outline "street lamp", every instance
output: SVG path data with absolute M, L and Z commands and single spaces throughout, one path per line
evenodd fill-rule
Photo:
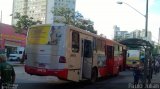
M 124 2 L 121 2 L 119 1 L 119 2 L 117 2 L 117 4 L 125 4 L 137 12 L 141 15 L 145 17 L 145 37 L 147 41 L 147 30 L 148 30 L 148 0 L 146 0 L 146 15 L 144 15 L 133 7 L 132 6 Z M 145 84 L 146 84 L 146 78 L 147 78 L 147 68 L 148 66 L 147 66 L 147 63 L 148 63 L 147 58 L 149 56 L 145 53 L 145 62 L 144 62 L 144 77 L 143 77 L 143 87 L 145 87 Z M 148 50 L 147 49 L 145 49 L 145 52 L 148 52 Z M 149 59 L 150 60 L 150 59 Z M 150 62 L 150 61 L 149 62 Z M 149 66 L 150 66 L 150 65 Z
M 145 17 L 145 15 L 140 12 L 130 5 L 124 2 L 122 2 L 118 1 L 117 4 L 125 4 L 131 8 L 133 9 L 140 14 Z
M 145 36 L 147 39 L 147 35 L 148 25 L 148 0 L 146 2 L 146 15 L 143 14 L 136 9 L 130 5 L 124 2 L 122 2 L 118 1 L 117 4 L 125 4 L 134 10 L 141 15 L 145 17 L 146 21 L 145 22 Z

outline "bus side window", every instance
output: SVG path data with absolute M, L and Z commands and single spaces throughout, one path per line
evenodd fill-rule
M 112 46 L 107 46 L 107 59 L 111 59 L 113 56 L 113 50 L 114 50 Z
M 97 51 L 97 46 L 96 41 L 97 41 L 95 37 L 93 40 L 93 50 Z
M 85 50 L 84 51 L 84 57 L 90 58 L 90 56 L 91 58 L 93 53 L 92 49 L 92 45 L 91 41 L 86 41 L 86 43 L 84 45 Z
M 75 31 L 73 31 L 72 34 L 72 52 L 78 53 L 79 51 L 79 33 Z
M 96 44 L 97 48 L 97 51 L 101 51 L 101 40 L 97 39 L 96 38 L 96 42 L 97 46 Z

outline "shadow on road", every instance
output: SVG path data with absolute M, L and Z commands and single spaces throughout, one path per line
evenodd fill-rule
M 25 80 L 19 80 L 18 85 L 18 89 L 133 89 L 133 75 L 132 71 L 124 71 L 122 72 L 117 76 L 108 77 L 104 78 L 99 78 L 97 82 L 95 83 L 90 83 L 89 81 L 75 82 L 68 81 L 62 82 L 46 82 L 48 83 L 41 81 L 37 82 L 37 81 L 33 83 L 20 83 Z M 156 89 L 160 89 L 158 88 L 153 88 Z M 151 87 L 150 89 L 152 89 Z M 155 79 L 155 76 L 154 77 Z
M 128 82 L 129 84 L 132 80 L 131 79 L 132 73 L 130 71 L 126 71 L 121 73 L 119 74 L 121 75 L 109 77 L 97 79 L 99 80 L 97 82 L 93 84 L 88 81 L 77 82 L 73 82 L 57 83 L 18 83 L 18 89 L 128 89 Z
M 80 89 L 86 87 L 84 86 L 95 85 L 93 84 L 92 84 L 87 81 L 82 81 L 84 82 L 74 82 L 60 83 L 18 83 L 18 89 Z

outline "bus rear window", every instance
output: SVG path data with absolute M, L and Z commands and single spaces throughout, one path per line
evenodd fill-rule
M 30 29 L 29 30 L 27 40 L 27 44 L 48 44 L 50 30 L 50 26 L 36 26 L 38 27 L 33 27 Z

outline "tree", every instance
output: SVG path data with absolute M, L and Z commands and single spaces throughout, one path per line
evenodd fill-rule
M 32 25 L 41 24 L 42 22 L 38 20 L 36 21 L 34 21 L 32 17 L 28 17 L 27 15 L 20 15 L 20 13 L 16 13 L 16 14 L 13 18 L 17 19 L 18 20 L 15 26 L 12 27 L 14 27 L 16 32 L 19 33 L 23 33 L 25 30 L 25 34 L 24 32 L 25 35 L 27 31 Z M 20 60 L 20 63 L 24 63 L 24 58 Z M 13 15 L 12 14 L 12 16 L 13 16 Z
M 94 22 L 88 19 L 85 19 L 81 13 L 77 12 L 75 12 L 75 11 L 68 8 L 60 7 L 62 8 L 55 8 L 51 10 L 52 14 L 56 17 L 58 18 L 54 18 L 54 23 L 62 23 L 72 25 L 82 29 L 90 32 L 93 33 L 97 34 L 97 32 L 94 28 Z
M 17 33 L 22 33 L 23 31 L 27 31 L 28 29 L 29 28 L 33 25 L 40 24 L 42 24 L 42 21 L 36 20 L 38 21 L 33 21 L 35 20 L 31 17 L 26 16 L 28 15 L 20 15 L 20 13 L 16 13 L 16 14 L 13 18 L 17 19 L 18 20 L 15 26 L 14 27 Z

